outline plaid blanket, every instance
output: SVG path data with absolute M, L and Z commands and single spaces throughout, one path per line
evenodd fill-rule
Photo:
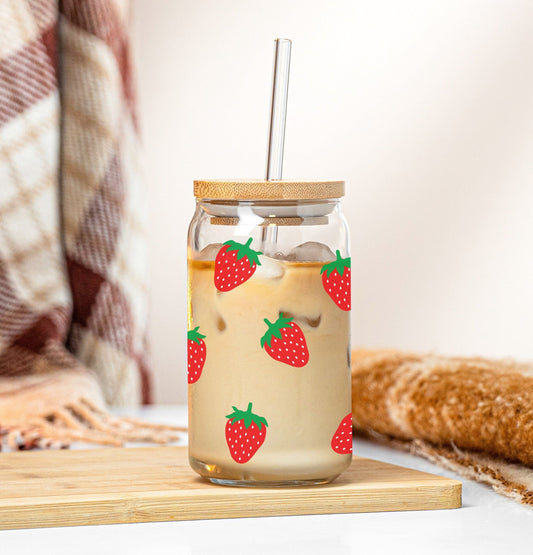
M 150 401 L 150 384 L 146 350 L 147 292 L 143 215 L 144 189 L 138 153 L 139 148 L 128 34 L 128 8 L 126 0 L 0 0 L 0 377 L 52 371 L 81 365 L 95 372 L 107 403 L 121 405 Z
M 356 432 L 388 445 L 409 451 L 464 476 L 492 486 L 494 490 L 522 503 L 533 506 L 533 365 L 510 360 L 491 360 L 480 358 L 457 358 L 384 349 L 376 351 L 357 349 L 352 352 L 353 423 Z

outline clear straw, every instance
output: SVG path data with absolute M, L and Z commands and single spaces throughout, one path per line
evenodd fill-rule
M 269 135 L 266 170 L 266 180 L 282 180 L 282 175 L 285 131 L 291 50 L 291 41 L 287 39 L 275 39 L 271 106 Z M 265 254 L 275 255 L 278 237 L 278 230 L 277 225 L 271 224 L 263 227 L 261 236 L 262 250 Z
M 283 39 L 277 38 L 275 42 L 271 108 L 269 138 L 266 171 L 266 180 L 282 180 L 283 159 L 288 90 L 291 52 L 291 41 L 288 39 Z

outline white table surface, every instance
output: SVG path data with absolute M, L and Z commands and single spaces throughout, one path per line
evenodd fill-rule
M 254 518 L 74 527 L 5 531 L 0 531 L 0 554 L 70 555 L 85 554 L 143 554 L 170 553 L 178 555 L 283 555 L 357 555 L 394 553 L 425 554 L 496 554 L 533 553 L 533 510 L 500 496 L 487 487 L 459 477 L 419 458 L 365 441 L 357 441 L 354 449 L 357 455 L 459 479 L 463 482 L 463 508 L 452 510 Z M 186 424 L 186 407 L 152 407 L 138 410 L 135 415 L 158 422 Z

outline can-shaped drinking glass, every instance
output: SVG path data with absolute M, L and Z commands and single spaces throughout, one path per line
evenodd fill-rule
M 270 486 L 329 483 L 350 465 L 352 448 L 350 353 L 351 265 L 348 227 L 341 210 L 340 199 L 344 194 L 344 181 L 195 181 L 196 210 L 189 229 L 188 244 L 188 320 L 187 351 L 189 394 L 189 459 L 192 468 L 203 477 L 220 484 Z

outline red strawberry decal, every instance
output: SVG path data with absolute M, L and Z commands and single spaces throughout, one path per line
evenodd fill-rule
M 261 446 L 265 440 L 268 423 L 265 418 L 252 413 L 252 403 L 249 403 L 246 411 L 243 411 L 233 406 L 233 412 L 225 417 L 229 419 L 226 424 L 225 431 L 226 440 L 232 459 L 236 462 L 242 464 L 250 460 Z
M 206 359 L 206 346 L 203 340 L 205 336 L 198 332 L 199 326 L 187 332 L 188 373 L 188 383 L 191 384 L 196 382 L 200 378 Z
M 351 258 L 342 258 L 338 249 L 336 252 L 336 260 L 323 266 L 321 270 L 323 286 L 326 292 L 332 299 L 342 310 L 349 311 L 351 307 Z
M 289 365 L 295 367 L 302 367 L 306 365 L 309 360 L 309 354 L 305 338 L 301 329 L 297 324 L 293 322 L 293 318 L 284 318 L 281 312 L 275 323 L 271 323 L 268 319 L 263 319 L 269 328 L 261 339 L 261 347 L 275 360 Z
M 343 454 L 352 454 L 352 414 L 348 414 L 341 422 L 331 440 L 331 447 L 336 453 Z
M 219 291 L 229 291 L 240 285 L 249 279 L 253 274 L 260 263 L 259 257 L 262 253 L 249 248 L 253 238 L 249 238 L 245 244 L 239 243 L 232 240 L 225 242 L 216 257 L 215 262 L 214 282 L 216 287 Z

